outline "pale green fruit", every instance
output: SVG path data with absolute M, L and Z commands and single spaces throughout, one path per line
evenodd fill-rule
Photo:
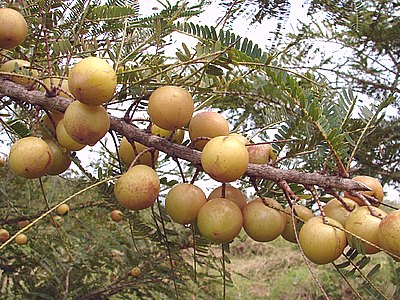
M 292 210 L 290 206 L 289 206 L 285 208 L 285 213 L 283 214 L 285 219 L 285 228 L 281 235 L 284 239 L 293 243 L 296 243 L 296 238 L 292 220 L 292 215 L 291 217 Z M 298 217 L 305 221 L 306 221 L 310 219 L 315 216 L 314 215 L 311 210 L 304 206 L 300 205 L 294 205 L 294 210 L 295 210 Z M 299 222 L 301 225 L 305 223 L 301 221 L 296 218 L 295 219 L 295 224 L 297 229 Z
M 30 69 L 31 65 L 28 61 L 18 59 L 14 59 L 6 62 L 0 67 L 0 71 L 5 72 L 14 73 L 29 76 L 35 78 L 39 77 L 38 76 L 38 72 L 34 69 Z M 11 80 L 16 83 L 26 86 L 30 86 L 34 84 L 36 82 L 35 81 L 29 78 L 20 77 L 16 76 L 11 76 Z
M 261 199 L 256 199 L 248 202 L 242 211 L 243 213 L 243 227 L 249 237 L 258 242 L 268 242 L 277 238 L 283 231 L 285 227 L 285 220 L 283 214 L 282 215 L 283 208 L 276 200 L 269 198 L 265 198 L 265 200 L 271 207 L 265 205 Z
M 18 234 L 15 238 L 15 240 L 16 244 L 20 245 L 24 245 L 27 244 L 28 240 L 27 236 L 24 234 Z
M 81 144 L 72 139 L 66 131 L 65 129 L 64 122 L 62 119 L 57 126 L 56 131 L 57 140 L 60 145 L 70 151 L 77 151 L 83 149 L 86 145 Z
M 227 136 L 220 136 L 212 139 L 207 143 L 202 152 L 201 157 L 201 163 L 204 170 L 211 178 L 221 182 L 230 182 L 238 179 L 244 174 L 248 166 L 249 159 L 249 155 L 245 145 L 236 138 Z
M 151 131 L 153 135 L 156 135 L 160 137 L 169 138 L 171 135 L 173 131 L 163 129 L 158 126 L 154 124 L 153 124 L 151 128 Z M 181 144 L 184 138 L 185 132 L 185 131 L 181 129 L 177 129 L 174 133 L 171 141 L 177 144 Z
M 48 139 L 52 138 L 51 133 L 54 134 L 56 133 L 55 125 L 57 127 L 59 122 L 63 119 L 64 115 L 63 113 L 58 112 L 54 112 L 50 114 L 53 121 L 51 121 L 49 116 L 47 113 L 43 115 L 41 119 L 40 118 L 40 123 L 41 127 L 40 128 L 43 140 L 44 139 Z M 53 122 L 54 122 L 54 126 L 53 124 Z
M 339 200 L 335 199 L 333 199 L 327 202 L 327 203 L 323 208 L 326 215 L 326 216 L 334 219 L 341 223 L 344 227 L 346 222 L 346 221 L 351 212 L 359 206 L 356 201 L 346 198 L 341 199 L 344 201 L 351 210 L 352 211 L 348 211 Z
M 136 157 L 133 147 L 130 142 L 125 138 L 127 137 L 123 137 L 120 144 L 119 151 L 120 158 L 124 165 L 128 166 L 129 167 Z M 146 165 L 150 167 L 152 167 L 152 156 L 150 152 L 145 152 L 147 153 L 142 154 L 138 160 L 137 164 L 141 164 Z M 148 147 L 144 145 L 137 142 L 134 142 L 136 149 L 138 154 L 148 148 Z M 158 158 L 159 153 L 157 149 L 154 152 L 154 161 L 156 162 Z
M 110 128 L 110 122 L 109 115 L 103 106 L 89 106 L 78 101 L 74 101 L 69 105 L 64 114 L 64 126 L 67 133 L 72 139 L 81 144 L 94 146 L 101 138 L 103 138 Z
M 224 198 L 215 198 L 206 202 L 201 208 L 198 214 L 197 223 L 200 233 L 208 240 L 215 243 L 227 243 L 233 240 L 239 233 L 242 227 L 243 221 L 242 213 L 238 206 L 231 201 Z
M 13 9 L 9 8 L 0 8 L 0 48 L 7 49 L 11 49 L 16 47 L 24 41 L 27 36 L 28 32 L 28 27 L 26 22 L 23 16 L 17 11 Z
M 362 183 L 371 189 L 371 191 L 360 191 L 361 194 L 372 196 L 378 200 L 380 202 L 382 202 L 384 197 L 384 193 L 383 188 L 381 184 L 377 179 L 373 178 L 374 177 L 359 175 L 361 176 L 355 176 L 355 177 L 351 179 L 359 182 Z M 348 198 L 358 203 L 360 207 L 366 205 L 363 201 L 358 198 L 354 196 L 351 196 L 346 190 L 344 193 L 344 197 Z M 371 202 L 372 205 L 377 207 L 381 204 L 376 202 Z
M 340 257 L 347 244 L 346 235 L 344 231 L 339 229 L 344 227 L 340 223 L 333 219 L 327 217 L 326 219 L 329 224 L 324 224 L 322 217 L 313 217 L 304 223 L 304 224 L 300 230 L 299 237 L 299 241 L 306 257 L 311 261 L 317 264 L 326 264 L 334 261 Z M 337 227 L 330 226 L 332 225 Z
M 180 87 L 174 86 L 163 86 L 153 91 L 149 99 L 148 108 L 148 113 L 154 123 L 161 128 L 167 130 L 173 130 L 184 127 L 191 119 L 194 109 L 194 103 L 192 97 L 188 91 Z
M 206 202 L 206 197 L 203 191 L 198 187 L 194 185 L 186 183 L 178 184 L 171 188 L 166 198 L 165 203 L 166 210 L 170 217 L 176 222 L 182 224 L 189 224 L 195 221 L 197 218 L 198 213 L 201 208 Z
M 116 89 L 117 83 L 117 77 L 115 72 L 111 65 L 105 60 L 97 57 L 88 57 L 77 63 L 70 71 L 68 78 L 68 85 L 71 92 L 75 97 L 78 100 L 86 105 L 95 106 L 101 105 L 110 101 Z
M 63 149 L 58 146 L 54 141 L 50 139 L 46 139 L 45 141 L 48 145 L 51 151 L 52 155 L 53 158 L 52 163 L 48 171 L 47 172 L 48 175 L 57 175 L 62 173 L 66 171 L 69 167 L 71 163 L 71 160 L 68 155 L 69 153 L 67 152 Z
M 219 136 L 227 136 L 229 133 L 229 125 L 225 118 L 220 114 L 216 112 L 210 111 L 205 111 L 197 114 L 190 120 L 189 127 L 189 132 L 190 138 L 193 142 L 197 138 L 202 137 L 206 137 L 213 138 Z M 201 151 L 208 142 L 207 140 L 200 140 L 195 143 L 195 148 Z
M 114 188 L 114 192 L 117 199 L 122 206 L 130 210 L 141 210 L 149 207 L 153 205 L 157 198 L 160 190 L 160 181 L 155 171 L 151 168 L 145 165 L 137 165 L 134 166 L 121 176 L 117 181 Z
M 382 220 L 379 226 L 379 232 L 380 246 L 386 250 L 400 257 L 400 210 L 390 212 L 387 216 L 385 216 Z
M 349 231 L 355 235 L 364 239 L 378 246 L 380 245 L 379 228 L 381 221 L 379 217 L 372 216 L 367 206 L 360 206 L 350 213 L 346 221 L 345 228 Z M 365 248 L 365 254 L 372 254 L 376 253 L 380 251 L 379 249 L 364 242 Z M 378 213 L 381 217 L 385 217 L 387 214 L 379 208 L 374 208 L 374 211 Z
M 9 159 L 9 165 L 11 169 L 16 175 L 21 176 L 27 178 L 37 178 L 42 176 L 46 174 L 50 168 L 53 160 L 51 149 L 45 141 L 39 138 L 35 137 L 26 137 L 19 140 L 13 144 L 10 150 Z
M 225 197 L 222 196 L 222 186 L 220 186 L 213 190 L 208 197 L 209 200 L 216 198 L 225 198 L 230 200 L 237 204 L 241 210 L 243 209 L 247 202 L 247 199 L 245 195 L 238 189 L 229 185 L 225 185 Z

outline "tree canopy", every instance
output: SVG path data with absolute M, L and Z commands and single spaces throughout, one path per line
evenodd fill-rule
M 207 1 L 159 1 L 161 8 L 146 16 L 139 14 L 140 0 L 75 1 L 55 1 L 3 1 L 2 5 L 20 11 L 28 25 L 28 34 L 24 42 L 12 49 L 1 49 L 0 63 L 4 66 L 13 59 L 29 61 L 30 67 L 15 64 L 9 69 L 0 69 L 0 145 L 6 161 L 0 172 L 0 225 L 13 234 L 0 245 L 0 289 L 8 297 L 47 299 L 99 299 L 113 296 L 164 299 L 198 297 L 226 297 L 226 289 L 232 282 L 228 271 L 230 242 L 217 246 L 202 236 L 195 222 L 184 226 L 174 223 L 164 207 L 166 195 L 178 183 L 193 183 L 207 192 L 221 185 L 223 198 L 227 184 L 215 181 L 203 170 L 201 149 L 195 148 L 197 140 L 189 137 L 189 124 L 181 127 L 187 133 L 181 145 L 173 141 L 173 133 L 158 137 L 152 130 L 153 121 L 148 114 L 149 98 L 156 89 L 166 86 L 181 86 L 193 96 L 195 114 L 204 111 L 218 112 L 229 123 L 229 132 L 244 135 L 248 140 L 246 145 L 271 145 L 270 158 L 261 164 L 250 163 L 242 177 L 231 183 L 250 199 L 261 198 L 266 207 L 274 206 L 264 199 L 273 198 L 282 206 L 292 207 L 288 214 L 295 222 L 294 204 L 302 204 L 325 219 L 324 203 L 337 198 L 342 204 L 345 191 L 367 206 L 374 217 L 374 208 L 382 199 L 359 192 L 372 189 L 351 178 L 361 174 L 374 177 L 384 184 L 399 185 L 399 75 L 399 4 L 395 1 L 308 1 L 309 21 L 300 22 L 297 31 L 286 36 L 282 34 L 291 9 L 290 1 L 219 1 L 223 13 L 217 24 L 197 24 L 193 17 L 207 11 Z M 86 145 L 84 150 L 62 151 L 72 162 L 71 167 L 59 176 L 46 175 L 34 180 L 18 177 L 9 162 L 9 149 L 17 141 L 30 135 L 61 144 L 56 132 L 56 115 L 64 112 L 79 97 L 65 86 L 73 67 L 86 57 L 97 57 L 107 61 L 116 75 L 116 87 L 111 100 L 102 103 L 111 121 L 105 136 L 94 145 Z M 160 193 L 153 206 L 142 210 L 129 210 L 116 199 L 114 188 L 119 177 L 130 169 L 130 163 L 124 164 L 120 146 L 124 137 L 133 146 L 134 164 L 150 153 L 150 166 L 156 171 L 161 185 Z M 369 280 L 381 265 L 375 265 L 365 277 L 361 269 L 373 260 L 364 246 L 374 242 L 342 229 L 347 235 L 348 248 L 335 267 L 345 279 L 357 271 L 367 286 L 379 295 L 400 293 L 395 281 L 390 292 L 378 290 Z M 236 33 L 231 21 L 247 13 L 250 27 L 267 19 L 278 19 L 274 38 L 267 49 Z M 398 211 L 398 204 L 386 195 L 380 207 L 389 212 Z M 62 203 L 71 205 L 69 216 L 57 216 L 56 210 Z M 22 247 L 13 241 L 21 233 L 28 235 L 29 243 Z M 123 222 L 112 222 L 108 213 L 119 209 Z M 193 45 L 178 42 L 180 37 L 192 37 L 195 41 Z M 399 260 L 398 255 L 378 245 L 381 249 Z M 21 226 L 21 221 L 30 221 L 26 227 Z M 223 285 L 223 292 L 212 287 Z M 237 239 L 247 238 L 243 231 Z M 146 149 L 139 152 L 138 142 Z

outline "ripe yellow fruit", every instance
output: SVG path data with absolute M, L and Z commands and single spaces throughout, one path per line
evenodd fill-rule
M 209 200 L 216 198 L 225 198 L 230 200 L 237 204 L 241 210 L 243 209 L 247 202 L 247 199 L 245 195 L 238 189 L 230 185 L 226 185 L 225 188 L 225 197 L 222 196 L 222 186 L 220 186 L 215 189 L 209 194 L 208 199 Z
M 270 160 L 274 160 L 276 159 L 276 155 L 271 145 L 269 144 L 254 144 L 256 145 L 251 145 L 247 146 L 247 149 L 249 153 L 249 161 L 250 163 L 259 164 L 266 164 L 270 162 Z
M 243 227 L 249 237 L 258 242 L 268 242 L 277 238 L 283 231 L 285 227 L 285 220 L 283 214 L 282 215 L 283 208 L 276 200 L 269 198 L 265 198 L 265 200 L 271 207 L 265 205 L 261 199 L 255 199 L 246 204 L 242 211 L 243 215 Z
M 208 240 L 215 243 L 227 243 L 233 240 L 239 233 L 243 224 L 243 219 L 242 212 L 236 204 L 229 200 L 222 198 L 214 198 L 205 203 L 199 211 L 197 219 L 197 223 L 200 233 Z
M 64 221 L 64 220 L 61 216 L 57 215 L 55 216 L 50 217 L 50 222 L 54 227 L 59 228 L 61 227 Z
M 219 136 L 227 136 L 229 133 L 229 125 L 225 118 L 220 114 L 216 112 L 210 111 L 205 111 L 197 114 L 192 118 L 189 124 L 189 134 L 192 141 L 200 137 L 206 137 L 213 138 Z M 195 143 L 195 148 L 201 151 L 208 142 L 207 140 L 200 140 Z
M 116 89 L 117 83 L 117 77 L 115 72 L 111 65 L 108 64 L 106 60 L 96 57 L 88 57 L 77 63 L 70 71 L 68 78 L 68 85 L 71 92 L 75 97 L 75 98 L 81 102 L 91 106 L 98 106 L 110 101 Z
M 339 229 L 339 228 L 343 228 L 341 224 L 335 220 L 327 217 L 328 224 L 324 224 L 322 217 L 313 217 L 304 223 L 304 224 L 300 230 L 299 237 L 299 241 L 306 257 L 311 261 L 317 264 L 326 264 L 334 261 L 340 257 L 347 244 L 346 236 L 345 232 Z M 337 226 L 338 228 L 329 225 L 330 224 Z
M 10 236 L 9 232 L 5 229 L 0 229 L 0 242 L 2 243 L 8 240 Z
M 173 131 L 165 130 L 154 124 L 151 127 L 151 131 L 153 135 L 156 135 L 160 137 L 169 138 L 171 135 Z M 185 132 L 185 131 L 181 129 L 177 129 L 174 133 L 172 137 L 172 142 L 173 142 L 177 144 L 181 144 L 184 138 Z
M 383 200 L 384 194 L 382 186 L 378 180 L 372 177 L 368 176 L 354 176 L 356 177 L 352 178 L 354 180 L 362 183 L 372 189 L 370 190 L 372 191 L 360 191 L 361 194 L 372 196 L 378 200 L 380 202 L 384 201 Z M 344 197 L 348 198 L 356 202 L 361 206 L 365 206 L 364 202 L 356 197 L 352 196 L 347 192 L 344 192 Z M 376 202 L 371 202 L 372 205 L 377 207 L 381 204 Z
M 66 204 L 60 204 L 62 205 L 58 206 L 56 210 L 58 215 L 62 216 L 68 214 L 70 209 L 68 205 Z
M 78 151 L 84 148 L 87 145 L 81 144 L 72 139 L 66 131 L 65 128 L 63 119 L 62 121 L 61 119 L 57 126 L 56 131 L 56 135 L 58 143 L 63 147 L 70 151 Z
M 400 257 L 400 210 L 390 212 L 387 216 L 385 216 L 382 220 L 379 226 L 379 236 L 380 246 L 384 249 Z
M 111 219 L 115 222 L 120 222 L 122 219 L 123 218 L 122 213 L 120 210 L 113 210 L 110 215 Z
M 249 142 L 247 138 L 240 134 L 236 133 L 230 133 L 229 136 L 231 136 L 235 137 L 244 144 L 248 144 Z
M 0 67 L 0 71 L 24 75 L 36 78 L 38 77 L 38 72 L 35 70 L 30 68 L 31 66 L 30 62 L 23 60 L 18 59 L 14 59 L 6 62 Z M 34 80 L 25 77 L 11 76 L 11 80 L 15 82 L 16 83 L 26 86 L 30 86 L 34 84 L 35 82 Z
M 364 239 L 378 246 L 380 246 L 379 226 L 382 220 L 378 217 L 372 216 L 367 206 L 360 206 L 350 213 L 346 221 L 345 228 L 349 231 L 355 235 Z M 372 254 L 376 253 L 380 251 L 379 249 L 373 246 L 364 243 L 365 247 L 365 254 Z M 375 212 L 377 212 L 380 216 L 385 217 L 387 214 L 379 208 L 374 208 Z
M 10 150 L 9 159 L 9 165 L 11 169 L 16 175 L 21 176 L 27 178 L 37 178 L 42 176 L 46 174 L 50 168 L 53 160 L 52 153 L 50 148 L 46 142 L 39 138 L 35 137 L 26 137 L 19 140 L 13 144 Z
M 46 139 L 45 141 L 48 145 L 51 151 L 52 155 L 53 158 L 52 163 L 48 171 L 47 172 L 48 175 L 57 175 L 62 173 L 66 171 L 69 167 L 71 163 L 71 160 L 68 155 L 69 153 L 67 152 L 63 149 L 58 146 L 54 141 L 50 139 Z
M 70 96 L 64 92 L 70 92 L 67 79 L 63 79 L 61 85 L 61 90 L 59 94 L 59 96 L 63 97 L 70 98 Z M 51 79 L 53 82 L 53 86 L 57 88 L 58 88 L 59 84 L 61 80 L 60 78 L 55 78 L 49 79 L 51 78 L 45 78 L 43 82 L 48 89 L 52 88 L 51 87 Z M 40 90 L 44 91 L 46 90 L 42 87 L 41 86 Z
M 157 198 L 160 190 L 160 182 L 156 172 L 151 168 L 145 165 L 135 165 L 120 177 L 117 181 L 114 188 L 114 192 L 117 199 L 122 206 L 130 210 L 139 210 L 147 208 L 153 205 Z
M 171 188 L 165 200 L 165 207 L 167 212 L 172 219 L 176 222 L 182 224 L 189 224 L 195 221 L 197 218 L 198 213 L 201 208 L 206 202 L 206 197 L 203 191 L 198 187 L 194 185 L 186 183 L 178 184 Z
M 109 115 L 103 106 L 89 106 L 78 101 L 74 101 L 69 105 L 64 114 L 64 126 L 67 133 L 72 139 L 81 144 L 94 146 L 101 138 L 103 138 L 110 128 L 110 122 Z
M 141 269 L 139 267 L 135 267 L 130 271 L 130 275 L 134 277 L 137 277 L 141 275 Z
M 173 130 L 184 127 L 191 119 L 194 109 L 194 103 L 192 97 L 188 91 L 180 87 L 174 86 L 164 86 L 153 91 L 149 99 L 148 106 L 148 113 L 155 124 L 161 128 L 167 130 Z
M 244 174 L 248 166 L 249 159 L 249 155 L 245 145 L 236 138 L 234 137 L 220 136 L 212 139 L 207 143 L 202 152 L 201 157 L 201 163 L 204 170 L 209 176 L 218 181 L 223 182 L 230 182 L 238 179 Z
M 9 8 L 0 8 L 0 48 L 7 49 L 11 49 L 16 47 L 24 41 L 27 36 L 28 32 L 28 27 L 26 22 L 23 16 L 17 11 L 13 9 Z
M 136 157 L 133 147 L 126 137 L 123 137 L 120 144 L 119 151 L 120 158 L 123 164 L 129 167 Z M 139 164 L 148 165 L 146 166 L 152 167 L 152 156 L 150 152 L 146 152 L 139 157 L 138 164 Z M 134 142 L 138 154 L 148 148 L 144 145 L 137 142 Z M 154 161 L 156 162 L 158 158 L 158 154 L 159 154 L 158 150 L 155 150 L 154 155 Z
M 48 114 L 44 114 L 40 120 L 40 122 L 41 128 L 40 128 L 42 135 L 43 139 L 48 139 L 52 138 L 51 134 L 55 135 L 56 131 L 55 126 L 57 127 L 59 123 L 63 118 L 65 114 L 58 112 L 52 112 L 54 113 L 50 113 L 50 118 Z M 54 126 L 53 124 L 54 121 Z
M 350 199 L 346 198 L 342 198 L 342 199 L 345 203 L 351 210 L 352 211 L 348 211 L 339 200 L 335 199 L 333 199 L 327 202 L 327 203 L 323 208 L 326 215 L 326 216 L 336 220 L 342 224 L 344 227 L 346 222 L 346 221 L 351 212 L 359 206 L 356 202 Z
M 23 245 L 27 244 L 28 240 L 26 235 L 24 234 L 20 234 L 15 237 L 15 242 L 19 245 Z
M 286 240 L 293 243 L 297 243 L 296 239 L 291 213 L 292 215 L 292 210 L 290 206 L 289 206 L 284 209 L 285 213 L 283 214 L 285 221 L 285 227 L 281 235 Z M 304 206 L 295 204 L 294 207 L 297 216 L 305 221 L 307 221 L 313 217 L 314 217 L 314 215 L 311 210 Z M 296 218 L 295 219 L 295 223 L 297 231 L 298 233 L 299 231 L 298 227 L 303 224 L 305 223 L 301 221 Z

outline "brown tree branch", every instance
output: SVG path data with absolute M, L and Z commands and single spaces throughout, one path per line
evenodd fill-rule
M 317 173 L 306 173 L 294 170 L 284 170 L 265 164 L 262 165 L 250 164 L 245 174 L 251 177 L 262 178 L 276 182 L 284 181 L 306 185 L 316 185 L 325 188 L 331 188 L 350 191 L 353 190 L 368 190 L 369 188 L 359 182 L 349 179 L 337 176 L 324 175 Z M 111 116 L 111 129 L 123 135 L 129 140 L 133 140 L 143 144 L 149 147 L 153 147 L 167 154 L 172 157 L 183 159 L 199 167 L 201 164 L 200 158 L 201 152 L 182 145 L 175 144 L 164 138 L 159 137 L 146 132 L 131 124 L 126 123 L 124 119 Z M 34 90 L 30 91 L 23 86 L 19 85 L 4 78 L 0 78 L 0 93 L 11 98 L 15 99 L 15 101 L 21 101 L 40 106 L 47 109 L 52 109 L 64 112 L 71 101 L 72 100 L 58 96 L 49 98 L 42 92 Z

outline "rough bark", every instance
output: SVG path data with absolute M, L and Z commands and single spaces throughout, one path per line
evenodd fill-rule
M 322 188 L 328 189 L 332 188 L 342 190 L 368 190 L 364 185 L 350 179 L 344 178 L 338 176 L 322 175 L 318 173 L 306 173 L 295 170 L 285 170 L 267 165 L 263 165 L 249 164 L 246 175 L 251 177 L 262 178 L 276 182 L 283 180 L 289 182 L 302 184 L 306 186 L 316 185 Z M 111 116 L 111 129 L 118 132 L 129 139 L 134 140 L 147 146 L 155 148 L 173 157 L 188 161 L 200 167 L 200 158 L 201 152 L 182 145 L 175 144 L 163 138 L 158 137 L 144 131 L 131 124 L 129 124 L 122 119 Z M 25 102 L 48 109 L 52 109 L 64 112 L 71 101 L 71 100 L 61 97 L 48 97 L 42 92 L 34 90 L 28 90 L 26 87 L 19 85 L 4 78 L 0 78 L 0 94 L 14 99 L 20 101 Z

